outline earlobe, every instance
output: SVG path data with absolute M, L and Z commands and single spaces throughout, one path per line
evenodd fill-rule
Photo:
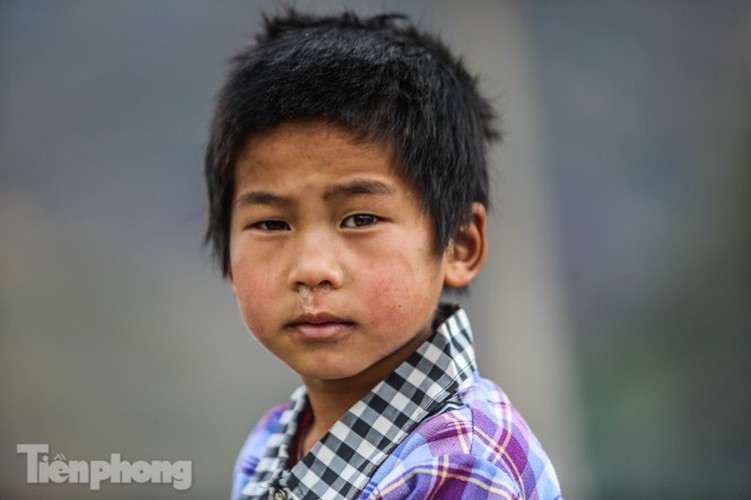
M 473 203 L 472 210 L 472 216 L 468 224 L 460 230 L 447 249 L 446 271 L 444 281 L 444 285 L 456 288 L 466 287 L 480 271 L 485 261 L 487 251 L 486 228 L 486 209 L 481 203 Z

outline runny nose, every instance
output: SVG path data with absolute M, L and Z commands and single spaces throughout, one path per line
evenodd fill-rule
M 314 309 L 314 298 L 316 293 L 321 293 L 326 294 L 332 289 L 328 281 L 325 281 L 314 289 L 313 289 L 302 283 L 298 283 L 297 288 L 302 308 L 305 312 L 312 312 Z

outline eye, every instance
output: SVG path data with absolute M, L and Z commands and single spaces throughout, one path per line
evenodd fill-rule
M 342 221 L 341 226 L 347 228 L 355 228 L 360 227 L 369 226 L 374 224 L 380 220 L 380 218 L 374 215 L 368 214 L 356 214 L 346 218 Z
M 252 228 L 270 232 L 276 231 L 280 231 L 289 230 L 290 228 L 287 223 L 280 220 L 269 220 L 256 223 L 251 226 Z

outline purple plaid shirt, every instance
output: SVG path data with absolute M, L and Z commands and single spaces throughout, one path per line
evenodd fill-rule
M 313 499 L 359 498 L 364 499 L 442 498 L 453 499 L 497 498 L 502 499 L 558 499 L 561 495 L 554 468 L 537 439 L 503 392 L 495 384 L 480 377 L 476 367 L 470 327 L 465 312 L 456 306 L 443 305 L 438 314 L 445 319 L 438 327 L 435 334 L 389 376 L 346 413 L 301 461 L 287 469 L 288 454 L 300 421 L 309 403 L 304 386 L 295 391 L 289 403 L 271 410 L 250 434 L 238 458 L 235 469 L 232 498 Z

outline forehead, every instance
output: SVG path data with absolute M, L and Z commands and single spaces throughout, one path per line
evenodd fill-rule
M 289 183 L 303 184 L 308 180 L 322 177 L 353 176 L 379 177 L 405 189 L 412 197 L 414 192 L 395 167 L 393 150 L 388 144 L 366 139 L 359 133 L 340 125 L 316 121 L 283 123 L 250 138 L 246 143 L 235 165 L 235 194 L 245 186 L 260 183 L 266 184 Z
M 246 143 L 235 166 L 235 173 L 238 177 L 283 175 L 286 170 L 297 170 L 304 165 L 315 171 L 348 170 L 364 174 L 371 172 L 375 174 L 397 174 L 394 164 L 394 153 L 389 145 L 364 138 L 356 132 L 343 126 L 317 121 L 306 121 L 302 122 L 285 122 L 261 133 L 253 135 Z

